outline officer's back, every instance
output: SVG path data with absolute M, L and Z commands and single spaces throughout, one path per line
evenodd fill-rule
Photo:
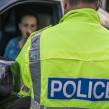
M 42 88 L 43 86 L 42 92 L 46 92 L 41 94 L 43 98 L 42 103 L 49 106 L 58 107 L 74 107 L 70 109 L 72 109 L 75 107 L 79 108 L 104 109 L 108 109 L 106 108 L 109 107 L 109 104 L 106 102 L 109 101 L 109 46 L 109 31 L 103 27 L 101 26 L 99 17 L 96 11 L 99 7 L 100 0 L 80 0 L 82 1 L 76 0 L 63 0 L 64 2 L 65 11 L 67 14 L 63 17 L 58 25 L 44 31 L 41 36 L 40 44 L 41 48 L 40 47 L 41 66 L 42 71 L 41 74 L 43 82 L 42 80 Z M 45 90 L 43 91 L 43 89 L 47 89 Z
M 101 26 L 99 18 L 96 12 L 98 9 L 100 4 L 100 0 L 63 0 L 64 7 L 65 11 L 65 15 L 61 20 L 59 24 L 51 28 L 45 30 L 39 34 L 31 38 L 31 45 L 29 48 L 28 46 L 30 43 L 25 46 L 24 51 L 22 51 L 20 55 L 17 60 L 17 61 L 21 60 L 20 56 L 26 52 L 24 52 L 26 49 L 28 54 L 27 46 L 29 49 L 29 63 L 26 57 L 26 64 L 28 63 L 30 70 L 26 70 L 29 72 L 27 77 L 30 78 L 29 74 L 31 74 L 32 84 L 32 101 L 32 105 L 33 109 L 39 108 L 41 104 L 41 109 L 45 108 L 48 109 L 79 109 L 83 108 L 88 109 L 108 109 L 109 107 L 109 51 L 109 31 Z M 23 68 L 21 64 L 22 70 L 21 68 L 23 74 Z

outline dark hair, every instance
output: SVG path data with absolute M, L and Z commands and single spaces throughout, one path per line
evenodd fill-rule
M 29 10 L 27 11 L 22 12 L 22 14 L 20 16 L 18 23 L 21 23 L 22 19 L 26 16 L 32 16 L 36 18 L 38 23 L 38 18 L 35 12 L 30 10 Z
M 83 3 L 95 3 L 99 1 L 101 2 L 101 0 L 67 0 L 71 3 L 69 4 L 74 4 L 74 5 L 82 2 Z

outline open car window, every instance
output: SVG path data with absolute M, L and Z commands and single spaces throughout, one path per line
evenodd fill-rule
M 7 11 L 3 11 L 1 15 L 0 16 L 0 56 L 3 56 L 4 52 L 6 46 L 9 41 L 10 40 L 15 37 L 19 36 L 20 33 L 18 28 L 18 24 L 19 18 L 22 12 L 26 11 L 27 10 L 31 10 L 35 12 L 38 18 L 39 23 L 38 24 L 38 30 L 43 28 L 47 26 L 52 24 L 53 25 L 57 24 L 59 21 L 62 15 L 62 13 L 61 13 L 59 8 L 61 8 L 54 2 L 51 3 L 39 2 L 30 1 L 28 2 L 29 1 L 22 3 L 17 3 L 16 5 L 10 6 L 11 7 L 5 10 Z

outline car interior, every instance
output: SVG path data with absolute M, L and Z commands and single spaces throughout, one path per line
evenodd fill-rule
M 25 3 L 16 5 L 5 11 L 1 14 L 0 19 L 0 56 L 3 56 L 4 52 L 6 46 L 9 41 L 10 40 L 15 37 L 19 36 L 20 33 L 18 27 L 18 21 L 21 14 L 23 12 L 27 10 L 31 10 L 35 12 L 38 18 L 39 23 L 38 26 L 38 30 L 43 28 L 52 24 L 53 25 L 57 24 L 59 22 L 60 16 L 58 10 L 58 6 L 54 4 L 42 3 L 36 3 L 28 2 L 30 3 Z

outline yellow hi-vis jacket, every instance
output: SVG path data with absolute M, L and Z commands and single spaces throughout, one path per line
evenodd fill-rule
M 31 105 L 33 109 L 79 109 L 83 108 L 88 109 L 109 109 L 109 31 L 100 25 L 100 20 L 95 10 L 86 8 L 82 9 L 73 10 L 66 14 L 61 20 L 59 24 L 53 27 L 49 28 L 45 30 L 40 33 L 32 35 L 21 52 L 17 59 L 20 65 L 21 69 L 20 68 L 22 80 L 25 85 L 30 88 L 31 92 L 32 100 Z

